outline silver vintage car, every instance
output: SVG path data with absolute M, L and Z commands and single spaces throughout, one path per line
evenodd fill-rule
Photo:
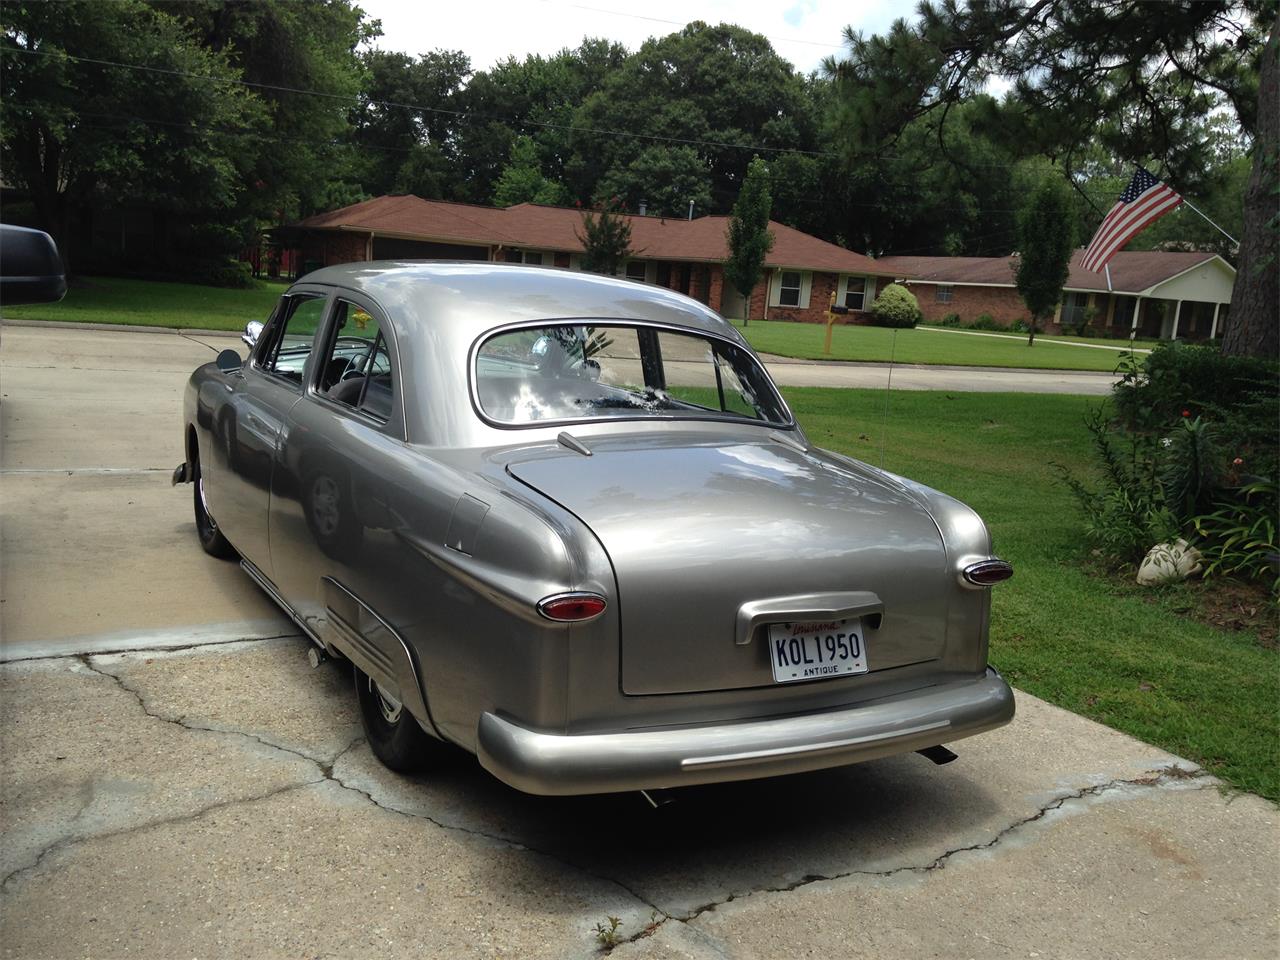
M 376 756 L 396 771 L 420 770 L 444 740 L 474 753 L 493 776 L 537 795 L 599 793 L 771 776 L 917 751 L 940 763 L 954 757 L 941 745 L 1005 724 L 1015 712 L 1011 689 L 986 662 L 991 585 L 1010 576 L 1010 566 L 992 556 L 988 531 L 973 510 L 935 490 L 810 445 L 757 356 L 729 323 L 696 301 L 657 287 L 568 271 L 489 263 L 359 263 L 316 271 L 289 289 L 264 325 L 254 327 L 247 361 L 230 350 L 192 375 L 185 394 L 184 459 L 173 479 L 192 483 L 197 534 L 207 553 L 234 558 L 322 650 L 352 661 L 364 728 Z

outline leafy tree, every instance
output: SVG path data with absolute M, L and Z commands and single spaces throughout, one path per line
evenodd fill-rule
M 344 139 L 350 124 L 350 107 L 360 90 L 362 75 L 356 47 L 380 33 L 380 24 L 366 21 L 362 10 L 351 0 L 292 0 L 288 3 L 262 3 L 255 0 L 148 0 L 156 9 L 179 19 L 202 46 L 225 57 L 251 86 L 253 96 L 263 104 L 268 117 L 268 135 L 251 142 L 246 138 L 236 145 L 237 161 L 247 165 L 241 213 L 269 224 L 323 210 L 325 200 L 341 189 L 334 185 L 352 179 L 352 155 Z M 219 86 L 218 95 L 226 96 L 226 86 Z
M 693 203 L 696 211 L 706 213 L 712 206 L 709 171 L 706 163 L 692 147 L 646 146 L 625 166 L 614 167 L 603 176 L 594 190 L 597 201 L 617 195 L 626 209 L 637 210 L 641 200 L 646 201 L 648 214 L 685 217 L 689 202 Z
M 1057 305 L 1062 300 L 1062 291 L 1067 279 L 1074 242 L 1072 226 L 1072 198 L 1069 186 L 1061 176 L 1049 175 L 1044 177 L 1032 193 L 1019 218 L 1019 235 L 1020 245 L 1015 276 L 1016 286 L 1031 314 L 1028 345 L 1033 345 L 1038 321 L 1052 316 Z
M 551 205 L 561 204 L 567 199 L 562 186 L 546 178 L 541 172 L 537 146 L 531 138 L 524 136 L 513 141 L 510 161 L 499 178 L 493 198 L 494 205 L 503 207 L 526 202 Z
M 772 248 L 774 239 L 769 227 L 771 203 L 769 167 L 761 158 L 755 157 L 750 164 L 738 199 L 733 208 L 727 231 L 730 254 L 724 268 L 725 276 L 745 299 L 747 305 L 744 323 L 749 322 L 751 295 L 759 279 L 767 255 Z
M 241 74 L 226 55 L 200 46 L 174 17 L 134 0 L 112 3 L 6 4 L 3 8 L 3 59 L 0 156 L 8 180 L 29 191 L 39 225 L 54 237 L 67 261 L 76 224 L 107 203 L 145 203 L 164 213 L 222 224 L 233 223 L 267 133 L 267 116 L 256 98 L 237 82 Z M 205 231 L 223 249 L 236 246 L 236 229 Z
M 370 50 L 360 56 L 364 79 L 357 106 L 350 112 L 350 140 L 355 146 L 357 173 L 363 190 L 372 196 L 393 192 L 410 192 L 426 197 L 440 197 L 453 188 L 459 102 L 463 85 L 471 73 L 469 58 L 460 51 L 436 50 L 416 58 L 392 51 Z
M 1021 135 L 1027 144 L 1072 168 L 1083 130 L 1094 131 L 1098 142 L 1115 157 L 1131 162 L 1156 159 L 1170 181 L 1184 193 L 1197 187 L 1211 148 L 1195 123 L 1222 102 L 1229 104 L 1242 130 L 1254 140 L 1254 171 L 1242 240 L 1241 261 L 1255 264 L 1250 277 L 1238 276 L 1237 297 L 1225 349 L 1276 354 L 1278 336 L 1276 230 L 1269 227 L 1278 183 L 1275 10 L 1270 0 L 1219 0 L 1154 7 L 1140 0 L 1114 0 L 1105 4 L 1051 0 L 989 0 L 965 4 L 958 0 L 924 0 L 917 21 L 897 20 L 885 34 L 868 37 L 847 28 L 848 58 L 825 65 L 840 91 L 844 138 L 850 152 L 882 153 L 892 148 L 912 121 L 926 117 L 945 145 L 947 113 L 996 74 L 1016 79 L 1012 98 L 1021 108 Z M 1263 36 L 1273 32 L 1264 56 Z
M 571 155 L 571 131 L 578 106 L 620 65 L 627 53 L 621 46 L 604 40 L 586 39 L 576 50 L 563 50 L 551 57 L 531 55 L 521 61 L 509 57 L 489 70 L 476 73 L 459 96 L 458 106 L 468 114 L 459 124 L 456 154 L 457 199 L 488 203 L 511 154 L 512 144 L 517 136 L 528 135 L 537 143 L 541 169 L 549 180 L 571 186 L 573 195 L 585 201 L 592 191 L 579 189 L 565 171 Z
M 582 264 L 585 271 L 614 276 L 623 262 L 632 256 L 631 243 L 631 226 L 625 215 L 618 211 L 616 200 L 602 205 L 595 211 L 583 210 L 582 232 L 574 232 L 585 247 Z
M 760 145 L 782 151 L 815 148 L 815 129 L 803 79 L 773 50 L 767 38 L 730 24 L 711 26 L 699 21 L 665 37 L 651 39 L 601 78 L 598 88 L 583 100 L 573 118 L 572 159 L 567 168 L 573 191 L 582 198 L 600 195 L 600 185 L 610 172 L 626 168 L 647 141 L 650 145 L 686 146 L 695 151 L 709 173 L 712 210 L 728 211 L 737 196 L 750 156 L 739 144 Z M 615 130 L 642 135 L 620 137 Z

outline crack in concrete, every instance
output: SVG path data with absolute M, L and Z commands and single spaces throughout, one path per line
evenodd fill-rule
M 1145 788 L 1158 789 L 1172 784 L 1198 780 L 1207 781 L 1200 786 L 1188 789 L 1205 789 L 1218 784 L 1204 770 L 1190 771 L 1174 766 L 1143 777 L 1128 779 L 1119 778 L 1080 789 L 1058 797 L 1041 806 L 1035 813 L 1020 819 L 1000 830 L 987 841 L 947 850 L 927 863 L 907 865 L 881 871 L 851 870 L 825 875 L 809 874 L 790 884 L 752 889 L 742 893 L 731 893 L 723 898 L 708 902 L 680 915 L 657 908 L 662 918 L 631 937 L 619 940 L 608 952 L 624 943 L 631 943 L 651 936 L 669 920 L 688 924 L 730 902 L 762 894 L 789 893 L 815 883 L 863 876 L 883 879 L 906 873 L 925 874 L 945 868 L 950 859 L 964 853 L 991 849 L 1006 839 L 1009 835 L 1041 820 L 1067 803 L 1127 788 Z
M 239 805 L 263 801 L 284 793 L 323 783 L 325 779 L 317 779 L 282 786 L 262 794 L 223 801 L 208 805 L 191 812 L 168 818 L 157 819 L 111 831 L 63 837 L 44 847 L 32 861 L 11 871 L 0 880 L 0 890 L 8 888 L 10 884 L 35 871 L 46 858 L 59 851 L 82 843 L 127 835 L 151 828 L 196 821 L 211 812 Z
M 177 817 L 151 821 L 115 831 L 64 837 L 44 847 L 33 861 L 12 871 L 0 881 L 0 890 L 36 869 L 52 853 L 82 842 L 119 836 L 156 826 L 192 821 L 211 811 L 239 804 L 253 803 L 289 791 L 328 782 L 360 796 L 379 809 L 402 816 L 424 821 L 444 831 L 464 833 L 519 851 L 543 857 L 586 876 L 615 886 L 665 920 L 669 915 L 624 882 L 596 872 L 546 849 L 537 848 L 503 835 L 441 820 L 426 813 L 404 809 L 377 799 L 371 792 L 347 782 L 333 771 L 343 757 L 366 739 L 363 735 L 357 737 L 330 758 L 320 757 L 307 751 L 288 746 L 256 734 L 232 728 L 195 723 L 182 716 L 166 715 L 149 703 L 144 693 L 124 680 L 121 676 L 93 663 L 94 655 L 79 655 L 75 658 L 90 672 L 107 679 L 133 698 L 145 716 L 195 732 L 246 738 L 268 748 L 292 755 L 314 764 L 320 774 L 319 778 L 292 784 L 262 794 L 217 803 Z

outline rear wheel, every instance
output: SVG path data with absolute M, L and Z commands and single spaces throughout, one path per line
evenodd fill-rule
M 199 542 L 206 553 L 221 559 L 234 559 L 237 555 L 235 549 L 223 535 L 208 510 L 198 456 L 193 458 L 193 490 L 195 522 Z
M 357 668 L 353 670 L 362 725 L 372 751 L 385 766 L 394 771 L 402 773 L 417 773 L 425 769 L 441 748 L 441 744 L 422 729 L 418 722 L 402 703 L 387 693 L 371 678 Z

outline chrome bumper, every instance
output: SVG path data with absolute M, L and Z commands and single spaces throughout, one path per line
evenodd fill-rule
M 498 778 L 523 792 L 546 795 L 566 795 L 615 792 L 774 776 L 848 764 L 916 750 L 961 739 L 1009 723 L 1015 712 L 1012 690 L 990 666 L 982 678 L 952 682 L 848 707 L 815 714 L 705 726 L 579 735 L 562 735 L 534 732 L 491 713 L 483 713 L 478 726 L 477 753 L 481 764 Z

